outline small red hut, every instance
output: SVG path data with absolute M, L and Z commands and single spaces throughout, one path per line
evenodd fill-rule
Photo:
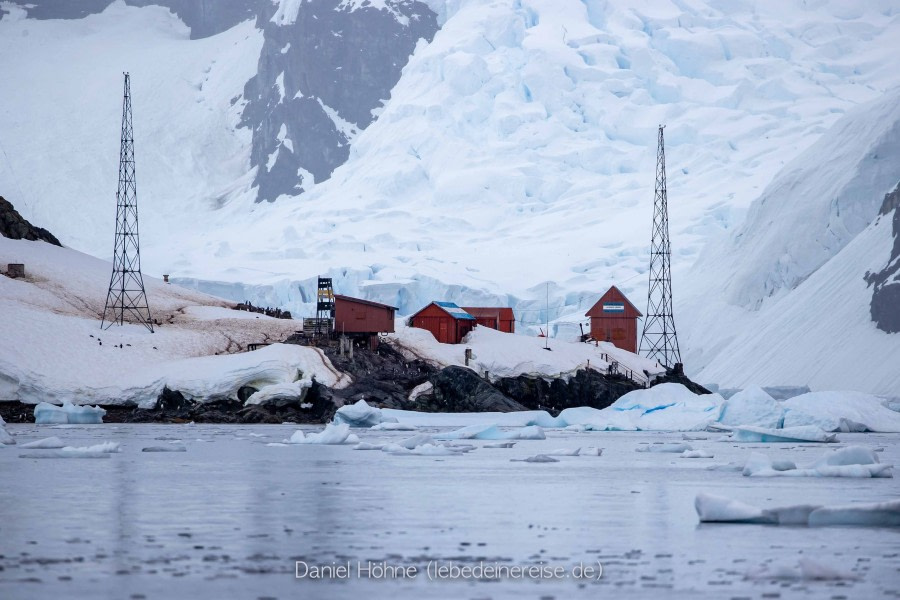
M 601 341 L 609 341 L 619 348 L 635 353 L 637 352 L 637 319 L 643 315 L 616 286 L 612 286 L 586 314 L 590 319 L 590 334 L 593 339 Z
M 345 334 L 354 338 L 366 337 L 373 348 L 377 345 L 377 337 L 379 333 L 393 333 L 396 308 L 391 306 L 371 301 L 335 294 L 334 331 L 339 334 Z
M 457 344 L 461 342 L 463 337 L 471 331 L 476 325 L 476 319 L 471 315 L 454 303 L 434 301 L 410 317 L 410 326 L 427 330 L 432 333 L 437 341 L 442 343 Z
M 515 333 L 515 316 L 512 308 L 504 307 L 462 307 L 463 310 L 475 317 L 477 324 L 483 326 L 507 333 Z

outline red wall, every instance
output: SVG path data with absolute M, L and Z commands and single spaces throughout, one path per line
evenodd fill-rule
M 475 321 L 454 319 L 433 303 L 412 317 L 412 326 L 430 331 L 437 341 L 443 343 L 456 344 L 460 343 L 462 339 L 475 326 Z
M 335 295 L 335 329 L 337 333 L 394 333 L 394 307 L 382 306 L 376 306 L 370 303 L 360 302 L 355 299 Z

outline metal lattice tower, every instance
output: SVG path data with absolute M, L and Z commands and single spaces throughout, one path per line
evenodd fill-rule
M 316 334 L 330 334 L 333 330 L 333 320 L 335 316 L 335 301 L 332 282 L 332 278 L 328 277 L 319 277 L 317 284 L 317 301 Z
M 114 323 L 121 325 L 126 321 L 143 324 L 153 333 L 153 325 L 141 272 L 139 242 L 132 113 L 130 85 L 130 77 L 127 71 L 124 75 L 124 88 L 117 202 L 117 209 L 113 267 L 104 311 L 100 328 L 107 329 Z
M 656 360 L 668 369 L 680 368 L 681 359 L 673 316 L 670 257 L 671 253 L 668 217 L 664 141 L 664 125 L 660 125 L 658 132 L 658 147 L 653 218 L 647 311 L 645 318 L 639 353 Z

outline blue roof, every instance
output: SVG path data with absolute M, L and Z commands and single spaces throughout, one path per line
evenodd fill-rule
M 443 309 L 457 320 L 477 320 L 472 316 L 454 303 L 448 302 L 435 301 L 434 303 Z

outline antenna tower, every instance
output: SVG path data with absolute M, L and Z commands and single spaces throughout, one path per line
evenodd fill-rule
M 114 323 L 134 322 L 144 325 L 153 333 L 153 326 L 140 266 L 140 260 L 134 150 L 130 80 L 127 71 L 124 75 L 124 88 L 117 202 L 117 209 L 113 267 L 106 301 L 101 323 L 101 329 L 107 329 Z
M 664 142 L 664 125 L 660 125 L 658 131 L 658 146 L 651 248 L 651 255 L 647 309 L 639 352 L 648 358 L 656 360 L 667 369 L 673 369 L 677 372 L 682 370 L 680 353 L 673 316 L 670 257 L 671 253 L 668 216 Z

